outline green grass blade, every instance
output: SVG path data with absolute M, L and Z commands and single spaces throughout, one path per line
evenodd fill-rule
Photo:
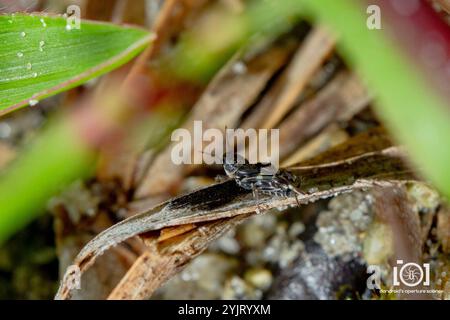
M 50 197 L 56 194 L 65 186 L 76 179 L 86 177 L 92 172 L 95 155 L 84 142 L 80 139 L 75 126 L 66 120 L 59 118 L 51 120 L 49 124 L 36 140 L 24 150 L 19 158 L 4 172 L 0 173 L 0 245 L 14 233 L 22 228 L 44 211 L 45 205 Z
M 145 30 L 129 27 L 123 27 L 110 24 L 86 21 L 82 21 L 79 29 L 73 28 L 68 31 L 64 17 L 51 17 L 16 14 L 17 15 L 0 15 L 0 115 L 7 113 L 28 104 L 32 105 L 42 99 L 81 84 L 91 79 L 114 69 L 127 62 L 140 52 L 151 40 L 151 34 Z

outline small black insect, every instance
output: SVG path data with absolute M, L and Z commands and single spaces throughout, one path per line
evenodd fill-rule
M 300 206 L 297 195 L 304 194 L 293 186 L 296 182 L 296 177 L 286 171 L 280 170 L 273 174 L 268 170 L 272 165 L 269 163 L 261 163 L 251 164 L 244 158 L 237 154 L 232 155 L 225 155 L 223 161 L 223 167 L 225 172 L 228 177 L 234 179 L 239 186 L 247 190 L 251 190 L 251 191 L 258 202 L 258 193 L 278 196 L 283 197 L 288 197 L 295 196 L 298 206 Z

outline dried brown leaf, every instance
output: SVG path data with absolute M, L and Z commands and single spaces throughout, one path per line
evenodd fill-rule
M 185 224 L 187 225 L 183 225 L 174 227 L 165 228 L 161 230 L 160 235 L 158 238 L 158 242 L 162 242 L 175 237 L 186 233 L 196 228 L 196 224 Z
M 267 51 L 252 59 L 246 64 L 246 73 L 236 73 L 233 67 L 241 55 L 238 54 L 225 66 L 213 80 L 192 110 L 190 117 L 186 121 L 183 127 L 193 133 L 194 121 L 203 121 L 204 129 L 211 128 L 225 129 L 226 126 L 233 127 L 242 115 L 258 96 L 274 73 L 284 64 L 292 49 L 292 45 L 284 43 L 273 47 Z M 180 181 L 187 167 L 175 165 L 171 160 L 171 154 L 173 143 L 164 149 L 156 158 L 136 192 L 136 198 L 143 198 L 160 193 L 165 192 Z
M 287 113 L 294 105 L 297 99 L 315 73 L 319 70 L 326 58 L 331 54 L 335 44 L 334 39 L 327 30 L 322 27 L 316 27 L 310 33 L 297 51 L 292 60 L 281 77 L 270 92 L 264 98 L 256 108 L 254 113 L 243 123 L 242 128 L 273 128 Z
M 296 111 L 280 124 L 280 158 L 284 159 L 298 148 L 298 146 L 316 135 L 329 124 L 348 120 L 365 107 L 371 99 L 363 84 L 356 75 L 346 72 L 341 72 L 322 90 L 318 94 L 301 105 Z
M 115 300 L 145 299 L 151 296 L 153 292 L 174 275 L 180 271 L 186 264 L 205 250 L 210 243 L 225 233 L 233 227 L 246 219 L 249 215 L 239 215 L 232 218 L 209 222 L 188 233 L 173 239 L 168 243 L 161 244 L 150 241 L 150 249 L 139 258 L 117 286 L 112 292 L 108 299 Z
M 378 141 L 372 136 L 373 149 L 364 154 L 355 154 L 355 148 L 353 141 L 356 137 L 347 143 L 352 148 L 335 148 L 337 155 L 329 154 L 332 159 L 340 159 L 321 165 L 300 165 L 284 169 L 298 177 L 300 182 L 296 186 L 304 192 L 297 200 L 293 197 L 283 198 L 264 195 L 257 202 L 250 191 L 239 188 L 235 182 L 231 180 L 204 188 L 186 195 L 170 200 L 151 209 L 136 215 L 121 222 L 101 233 L 84 247 L 75 260 L 74 265 L 80 268 L 82 273 L 93 264 L 96 258 L 109 248 L 131 237 L 151 231 L 157 231 L 165 228 L 191 224 L 202 224 L 215 221 L 224 220 L 224 227 L 228 225 L 226 221 L 235 217 L 253 215 L 258 209 L 263 210 L 289 205 L 296 205 L 297 201 L 302 204 L 333 196 L 359 188 L 366 188 L 376 186 L 388 186 L 397 185 L 414 178 L 409 169 L 404 166 L 402 159 L 404 155 L 398 147 L 388 147 L 380 150 Z M 186 260 L 173 259 L 169 256 L 162 259 L 172 267 L 163 268 L 169 272 L 173 272 L 190 259 L 188 249 L 193 245 L 186 242 L 176 240 L 198 232 L 207 234 L 206 238 L 198 237 L 200 243 L 194 242 L 195 246 L 205 248 L 208 241 L 223 230 L 219 228 L 211 233 L 208 223 L 186 234 L 167 240 L 175 247 L 180 246 Z M 70 297 L 70 290 L 68 284 L 71 280 L 71 273 L 64 277 L 57 295 L 57 299 L 66 299 Z M 351 157 L 345 157 L 341 150 L 350 150 Z M 167 279 L 168 275 L 158 273 L 158 279 Z M 152 280 L 147 280 L 151 289 L 156 286 Z M 128 293 L 116 292 L 115 296 L 128 295 Z M 140 287 L 147 292 L 153 292 L 146 286 Z M 366 140 L 363 149 L 369 150 Z M 157 263 L 152 270 L 160 270 Z M 133 291 L 132 296 L 142 296 Z M 142 266 L 134 264 L 139 271 Z M 161 280 L 153 280 L 160 284 Z M 128 277 L 134 277 L 132 273 Z
M 381 189 L 375 188 L 375 207 L 377 215 L 389 225 L 392 230 L 394 251 L 396 259 L 419 264 L 422 262 L 422 243 L 420 219 L 417 213 L 413 211 L 404 187 L 398 186 Z M 429 298 L 429 294 L 421 293 L 403 294 L 399 292 L 399 297 L 405 299 L 425 299 Z M 409 288 L 401 284 L 404 290 Z M 396 264 L 396 260 L 392 263 Z

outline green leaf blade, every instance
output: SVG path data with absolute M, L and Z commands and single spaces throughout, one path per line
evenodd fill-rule
M 151 34 L 144 30 L 130 27 L 123 27 L 99 22 L 82 21 L 80 29 L 66 29 L 66 19 L 59 17 L 53 17 L 22 15 L 1 15 L 0 20 L 0 115 L 13 111 L 30 103 L 69 89 L 116 68 L 132 59 L 151 41 Z

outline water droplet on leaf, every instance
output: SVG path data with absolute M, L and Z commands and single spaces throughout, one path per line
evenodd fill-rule
M 247 67 L 244 62 L 238 61 L 240 62 L 236 62 L 233 66 L 232 69 L 235 74 L 245 74 L 247 71 Z
M 12 130 L 11 126 L 7 123 L 6 122 L 2 122 L 1 124 L 0 122 L 0 138 L 7 138 L 11 136 Z

